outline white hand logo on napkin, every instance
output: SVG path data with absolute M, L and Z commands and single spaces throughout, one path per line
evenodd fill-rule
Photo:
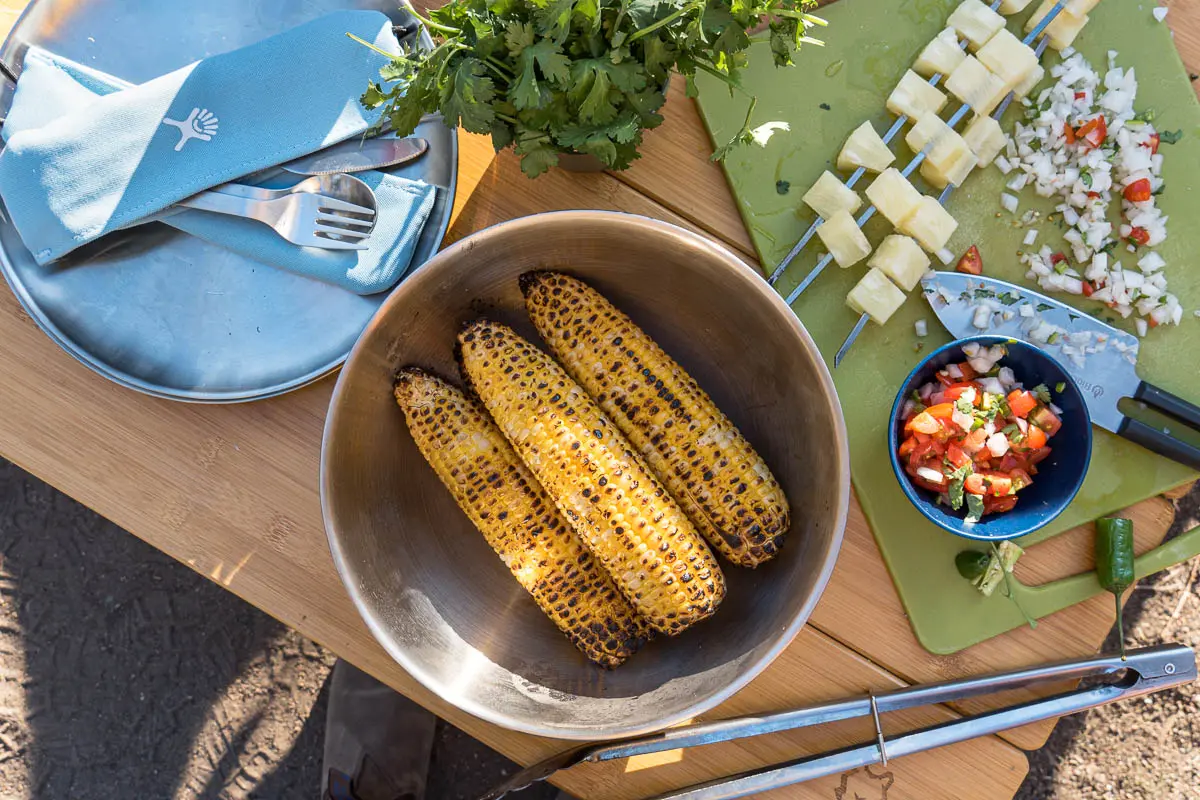
M 174 149 L 178 153 L 190 139 L 197 139 L 203 141 L 210 141 L 218 132 L 218 118 L 206 109 L 193 108 L 187 119 L 182 121 L 164 118 L 162 123 L 180 129 L 181 138 Z

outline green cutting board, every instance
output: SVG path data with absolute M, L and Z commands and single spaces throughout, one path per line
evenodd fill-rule
M 815 218 L 799 198 L 825 169 L 831 169 L 845 137 L 866 119 L 882 133 L 894 122 L 884 108 L 885 97 L 928 40 L 940 30 L 957 0 L 843 0 L 821 11 L 831 24 L 821 32 L 827 47 L 805 47 L 794 69 L 775 69 L 765 43 L 755 45 L 743 83 L 759 99 L 754 122 L 787 121 L 791 130 L 775 134 L 764 149 L 752 145 L 738 150 L 724 162 L 727 177 L 765 269 L 777 264 Z M 890 469 L 886 443 L 887 416 L 897 388 L 920 358 L 913 322 L 926 318 L 930 333 L 923 341 L 925 353 L 949 340 L 917 291 L 885 327 L 869 324 L 848 359 L 833 373 L 849 431 L 853 480 L 862 505 L 920 642 L 933 653 L 950 653 L 1024 624 L 1018 609 L 1001 591 L 986 599 L 955 573 L 955 553 L 973 545 L 930 524 L 905 500 Z M 1184 130 L 1180 143 L 1164 147 L 1167 188 L 1160 205 L 1171 215 L 1168 241 L 1158 250 L 1167 261 L 1170 287 L 1186 308 L 1182 326 L 1152 330 L 1141 348 L 1140 376 L 1186 398 L 1200 399 L 1200 369 L 1196 369 L 1200 323 L 1191 312 L 1200 306 L 1200 271 L 1192 261 L 1200 250 L 1200 229 L 1191 224 L 1200 211 L 1200 109 L 1167 27 L 1152 18 L 1152 1 L 1106 0 L 1075 43 L 1097 69 L 1104 70 L 1108 48 L 1118 49 L 1120 66 L 1135 66 L 1140 85 L 1138 109 L 1155 108 L 1159 130 Z M 1026 546 L 1194 479 L 1194 473 L 1097 428 L 1090 472 L 1075 502 L 1053 523 L 1020 543 Z M 1015 255 L 1024 234 L 997 203 L 1004 179 L 996 168 L 977 171 L 947 204 L 961 224 L 949 246 L 956 254 L 977 243 L 988 275 L 1028 285 Z M 829 361 L 857 318 L 842 301 L 866 268 L 862 264 L 844 271 L 832 265 L 793 306 Z M 725 142 L 744 121 L 748 100 L 702 74 L 698 106 L 715 142 Z M 1027 610 L 1039 618 L 1102 591 L 1092 574 L 1041 587 L 1017 587 L 1017 596 Z M 1200 529 L 1138 564 L 1142 575 L 1161 569 L 1200 551 Z M 785 273 L 777 288 L 787 293 L 815 263 L 821 245 L 815 239 Z M 878 214 L 865 228 L 874 245 L 891 231 Z M 1058 246 L 1060 230 L 1043 222 L 1039 242 Z M 912 157 L 899 136 L 892 146 L 901 167 Z M 1022 208 L 1050 209 L 1028 191 L 1021 193 Z M 1080 299 L 1080 307 L 1095 314 L 1107 309 Z M 1018 104 L 1004 121 L 1008 131 L 1021 110 Z M 1016 34 L 1027 14 L 1008 21 Z

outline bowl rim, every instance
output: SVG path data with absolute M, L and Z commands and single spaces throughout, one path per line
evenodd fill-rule
M 550 738 L 587 741 L 630 737 L 662 730 L 693 718 L 721 704 L 752 681 L 788 647 L 808 621 L 832 575 L 843 541 L 848 517 L 851 486 L 849 446 L 844 417 L 830 370 L 812 337 L 782 297 L 763 279 L 762 275 L 726 247 L 686 228 L 642 215 L 606 210 L 571 210 L 538 213 L 490 225 L 445 248 L 406 277 L 379 308 L 351 350 L 334 386 L 323 430 L 319 471 L 322 516 L 332 559 L 345 588 L 367 628 L 392 659 L 425 688 L 445 702 L 484 721 L 510 730 Z M 369 340 L 392 310 L 402 302 L 413 277 L 441 269 L 464 251 L 480 246 L 480 242 L 514 230 L 544 226 L 547 221 L 564 225 L 597 221 L 615 228 L 633 225 L 660 236 L 682 237 L 726 264 L 748 289 L 756 292 L 788 324 L 816 366 L 815 379 L 823 385 L 835 426 L 836 452 L 832 453 L 838 486 L 830 552 L 815 582 L 814 589 L 787 627 L 776 633 L 769 647 L 723 688 L 651 723 L 592 725 L 549 725 L 513 717 L 502 710 L 489 708 L 471 700 L 444 694 L 442 685 L 390 641 L 382 624 L 367 613 L 362 591 L 354 583 L 347 558 L 340 545 L 330 510 L 332 485 L 330 455 L 334 430 L 339 427 L 341 402 L 348 375 L 362 358 Z
M 957 527 L 931 515 L 925 506 L 928 502 L 918 491 L 901 467 L 897 451 L 898 438 L 896 432 L 898 418 L 906 396 L 904 390 L 932 360 L 949 350 L 973 342 L 1024 346 L 1055 366 L 1066 376 L 1066 383 L 1076 395 L 1083 412 L 1087 435 L 1083 458 L 1085 465 L 1090 464 L 1094 435 L 1089 409 L 1077 382 L 1066 367 L 1052 355 L 1035 344 L 1003 335 L 984 333 L 954 340 L 932 351 L 913 368 L 901 383 L 888 417 L 888 453 L 893 472 L 902 491 L 911 504 L 930 522 L 942 529 L 966 539 L 983 542 L 996 542 L 1012 540 L 1028 535 L 1048 525 L 1066 510 L 1081 489 L 1089 470 L 1085 467 L 1078 479 L 1050 514 L 1036 524 L 1013 533 L 1000 536 L 974 533 L 964 527 Z

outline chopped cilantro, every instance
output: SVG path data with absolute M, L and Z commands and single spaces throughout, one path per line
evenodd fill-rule
M 1036 311 L 1041 312 L 1053 310 L 1053 306 L 1042 302 L 1039 302 L 1036 307 Z
M 974 409 L 973 404 L 962 397 L 959 397 L 955 402 L 955 409 L 960 413 L 968 416 L 973 415 Z
M 1043 403 L 1051 403 L 1051 397 L 1049 388 L 1044 384 L 1038 384 L 1029 391 L 1033 394 Z
M 777 194 L 786 195 L 790 190 L 790 182 L 786 180 L 777 180 L 775 186 Z
M 1174 131 L 1160 131 L 1159 136 L 1160 142 L 1168 144 L 1174 144 L 1179 142 L 1183 135 L 1182 129 Z
M 966 502 L 968 509 L 968 513 L 965 519 L 966 522 L 971 523 L 977 522 L 983 517 L 983 498 L 974 494 L 966 494 Z
M 997 296 L 997 298 L 1004 306 L 1010 306 L 1020 301 L 1021 297 L 1010 292 L 1007 291 Z
M 1055 387 L 1055 392 L 1060 393 L 1060 394 L 1064 392 L 1066 388 L 1066 382 L 1058 382 Z
M 1156 112 L 1154 108 L 1148 108 L 1134 116 L 1132 120 L 1147 123 L 1153 122 L 1156 116 Z
M 1086 188 L 1091 189 L 1093 184 L 1093 180 L 1090 172 L 1084 171 L 1080 175 L 1080 180 Z

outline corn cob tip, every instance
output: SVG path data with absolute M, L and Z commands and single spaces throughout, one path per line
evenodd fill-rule
M 555 273 L 544 270 L 534 270 L 523 273 L 519 276 L 518 281 L 522 294 L 526 297 L 546 278 L 553 276 Z

